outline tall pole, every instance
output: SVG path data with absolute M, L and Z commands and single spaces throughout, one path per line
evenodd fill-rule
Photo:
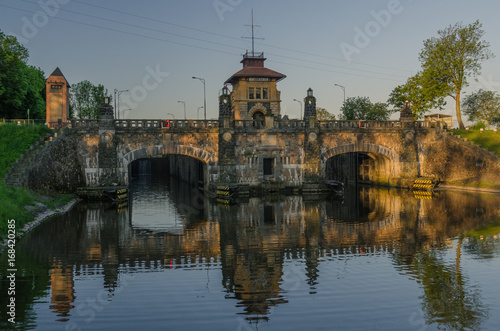
M 186 102 L 184 101 L 178 101 L 178 103 L 182 103 L 184 107 L 184 117 L 185 121 L 187 119 L 186 114 Z
M 192 77 L 193 79 L 197 79 L 201 81 L 203 83 L 204 89 L 204 120 L 208 119 L 206 117 L 206 88 L 205 79 L 196 77 Z
M 294 99 L 292 99 L 300 104 L 300 118 L 298 119 L 302 120 L 303 119 L 302 114 L 302 102 L 300 100 Z
M 346 102 L 345 93 L 345 87 L 341 85 L 337 84 L 334 84 L 334 85 L 339 87 L 342 88 L 344 96 L 344 107 L 345 105 L 345 100 Z

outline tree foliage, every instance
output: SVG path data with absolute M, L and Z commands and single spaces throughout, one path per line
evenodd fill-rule
M 388 102 L 400 106 L 402 99 L 407 98 L 415 108 L 416 117 L 420 117 L 431 108 L 441 108 L 444 104 L 444 98 L 449 96 L 454 99 L 457 118 L 460 128 L 464 128 L 460 109 L 461 93 L 464 87 L 468 86 L 468 78 L 478 76 L 481 70 L 481 62 L 494 56 L 489 49 L 489 43 L 483 40 L 484 32 L 482 25 L 478 20 L 467 26 L 460 22 L 438 31 L 438 36 L 426 40 L 422 50 L 418 56 L 423 69 L 415 76 L 410 78 L 406 84 L 397 87 L 393 92 Z
M 27 118 L 27 109 L 30 109 L 30 118 L 45 118 L 45 102 L 44 98 L 45 82 L 44 74 L 41 69 L 28 65 L 27 62 L 29 55 L 28 50 L 17 41 L 16 37 L 7 35 L 0 31 L 0 117 L 9 118 Z
M 383 121 L 388 120 L 390 116 L 391 110 L 388 109 L 388 104 L 380 102 L 373 104 L 368 97 L 349 97 L 344 104 L 341 109 L 341 113 L 340 118 L 343 120 L 374 120 Z
M 500 96 L 496 92 L 479 89 L 479 90 L 469 95 L 465 98 L 463 102 L 463 106 L 464 114 L 468 116 L 468 120 L 476 122 L 480 121 L 484 121 L 488 130 L 490 129 L 490 124 L 500 124 L 497 122 L 500 118 Z
M 316 117 L 318 121 L 332 121 L 336 120 L 336 119 L 335 115 L 328 112 L 325 108 L 317 107 L 316 110 Z
M 111 101 L 111 96 L 106 88 L 102 84 L 96 85 L 92 84 L 89 80 L 84 80 L 72 86 L 70 94 L 70 105 L 71 111 L 75 113 L 78 118 L 83 119 L 98 119 L 100 116 L 100 110 L 105 96 L 109 96 Z
M 446 104 L 444 97 L 428 86 L 423 80 L 421 71 L 415 75 L 409 78 L 405 84 L 396 87 L 391 93 L 387 102 L 393 106 L 395 111 L 399 110 L 405 107 L 406 100 L 411 102 L 413 114 L 415 119 L 419 119 L 423 118 L 424 114 L 435 108 L 442 110 Z

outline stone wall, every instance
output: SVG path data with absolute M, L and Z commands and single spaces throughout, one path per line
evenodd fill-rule
M 35 190 L 50 192 L 71 193 L 75 192 L 78 187 L 86 186 L 82 164 L 79 158 L 79 150 L 78 146 L 81 141 L 78 136 L 70 135 L 64 135 L 60 137 L 41 152 L 30 166 L 28 174 L 28 187 Z
M 421 175 L 425 177 L 436 177 L 445 182 L 451 183 L 492 186 L 493 185 L 500 185 L 500 157 L 492 152 L 490 152 L 471 142 L 468 142 L 463 139 L 440 130 L 432 130 L 434 131 L 423 132 L 418 135 L 418 155 L 421 166 Z

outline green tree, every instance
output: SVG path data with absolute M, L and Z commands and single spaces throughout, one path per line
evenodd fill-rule
M 25 70 L 25 74 L 29 82 L 25 97 L 23 103 L 21 107 L 23 113 L 16 117 L 24 118 L 26 115 L 23 111 L 29 109 L 30 113 L 30 118 L 37 119 L 45 119 L 46 107 L 46 101 L 45 103 L 46 93 L 45 84 L 46 80 L 43 71 L 39 68 L 32 66 L 26 66 Z
M 389 110 L 387 104 L 378 102 L 378 103 L 373 104 L 368 97 L 349 97 L 344 104 L 341 109 L 341 113 L 340 118 L 343 120 L 368 120 L 383 121 L 389 119 L 391 110 Z
M 317 107 L 316 110 L 316 117 L 318 121 L 332 121 L 336 120 L 336 119 L 335 115 L 328 112 L 325 108 Z
M 85 80 L 72 86 L 70 94 L 70 109 L 81 119 L 98 119 L 100 116 L 100 109 L 104 101 L 105 96 L 111 97 L 106 88 L 102 84 L 96 85 L 92 84 L 89 80 Z
M 422 76 L 422 72 L 420 72 L 409 78 L 405 84 L 397 86 L 391 93 L 387 102 L 393 106 L 395 111 L 399 110 L 405 107 L 406 101 L 411 101 L 413 114 L 415 119 L 419 119 L 423 118 L 424 114 L 435 108 L 442 110 L 446 103 L 443 96 L 439 95 L 436 91 L 424 83 Z
M 441 97 L 450 96 L 455 100 L 455 104 L 457 119 L 461 130 L 465 128 L 462 120 L 460 104 L 462 89 L 468 85 L 467 78 L 479 75 L 481 68 L 481 62 L 494 56 L 489 49 L 489 43 L 483 40 L 484 30 L 482 30 L 482 25 L 478 20 L 473 23 L 468 25 L 464 25 L 460 22 L 438 31 L 439 36 L 428 39 L 424 42 L 424 47 L 419 55 L 419 59 L 422 64 L 422 84 L 426 89 L 430 89 L 435 96 Z
M 469 95 L 465 98 L 463 102 L 463 106 L 464 114 L 468 116 L 468 121 L 484 121 L 488 130 L 490 129 L 490 124 L 495 123 L 496 125 L 496 120 L 500 115 L 500 96 L 496 92 L 479 89 L 479 90 Z
M 39 83 L 43 76 L 43 72 L 39 69 L 27 65 L 27 61 L 29 56 L 28 50 L 17 41 L 16 37 L 7 35 L 0 30 L 0 117 L 11 118 L 27 118 L 27 107 L 33 107 L 34 112 L 38 112 L 45 107 L 43 99 L 39 97 L 44 88 Z

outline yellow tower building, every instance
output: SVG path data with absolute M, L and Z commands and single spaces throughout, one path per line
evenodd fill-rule
M 242 57 L 243 69 L 231 76 L 224 84 L 232 84 L 231 100 L 233 120 L 263 120 L 265 115 L 271 114 L 278 118 L 280 117 L 280 103 L 281 105 L 280 93 L 277 89 L 277 82 L 285 78 L 286 76 L 278 72 L 265 68 L 264 65 L 265 58 L 263 53 L 257 54 L 248 52 Z

